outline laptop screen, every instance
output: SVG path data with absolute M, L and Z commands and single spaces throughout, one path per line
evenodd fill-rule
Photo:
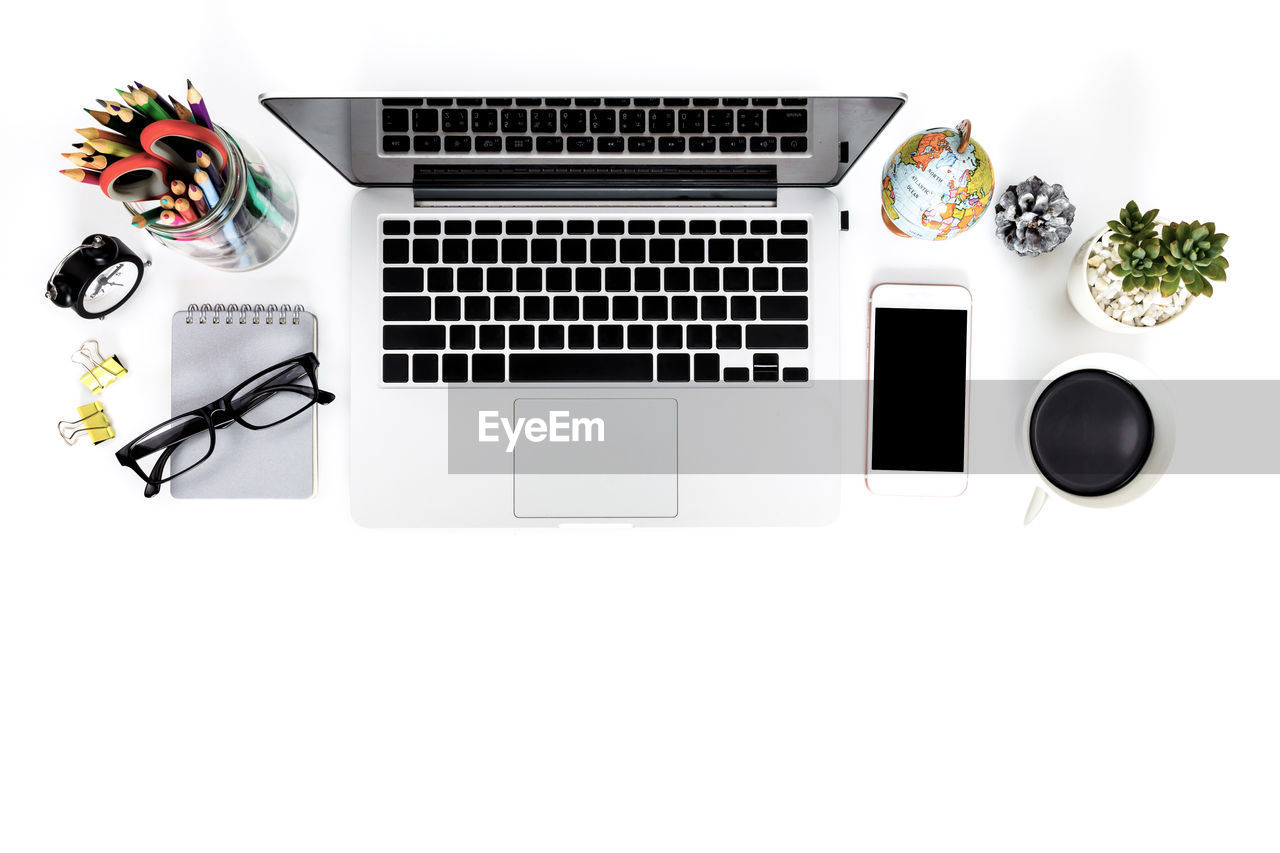
M 836 185 L 905 101 L 905 97 L 683 96 L 452 96 L 391 94 L 347 97 L 261 96 L 262 104 L 354 185 L 365 186 L 540 184 L 610 186 L 767 187 Z

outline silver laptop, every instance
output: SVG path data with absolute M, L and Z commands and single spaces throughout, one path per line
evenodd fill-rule
M 369 526 L 503 526 L 589 524 L 807 524 L 828 522 L 838 512 L 843 425 L 837 395 L 841 349 L 839 249 L 848 221 L 831 190 L 903 104 L 904 97 L 723 97 L 370 95 L 349 97 L 261 96 L 265 106 L 361 191 L 354 198 L 351 221 L 351 504 L 355 520 Z

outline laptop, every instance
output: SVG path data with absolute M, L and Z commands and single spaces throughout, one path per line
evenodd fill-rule
M 839 251 L 848 220 L 831 191 L 904 103 L 905 97 L 366 95 L 329 97 L 262 95 L 263 105 L 356 187 L 351 219 L 351 510 L 367 526 L 729 525 L 824 524 L 839 512 L 844 429 L 838 393 L 841 345 Z

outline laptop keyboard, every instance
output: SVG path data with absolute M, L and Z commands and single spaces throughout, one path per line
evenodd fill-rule
M 379 101 L 380 151 L 385 155 L 421 156 L 430 154 L 657 155 L 672 157 L 716 154 L 771 155 L 805 155 L 809 149 L 809 100 L 804 98 L 392 98 Z
M 809 378 L 809 221 L 804 218 L 679 218 L 383 218 L 381 244 L 383 304 L 381 381 L 391 385 L 437 385 L 459 383 L 650 383 L 745 383 L 806 382 Z

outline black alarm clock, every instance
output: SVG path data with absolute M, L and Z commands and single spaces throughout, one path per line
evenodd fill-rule
M 83 318 L 102 318 L 121 307 L 135 292 L 150 261 L 142 259 L 131 251 L 122 241 L 104 234 L 92 234 L 66 255 L 51 276 L 44 295 L 59 307 L 72 308 Z

